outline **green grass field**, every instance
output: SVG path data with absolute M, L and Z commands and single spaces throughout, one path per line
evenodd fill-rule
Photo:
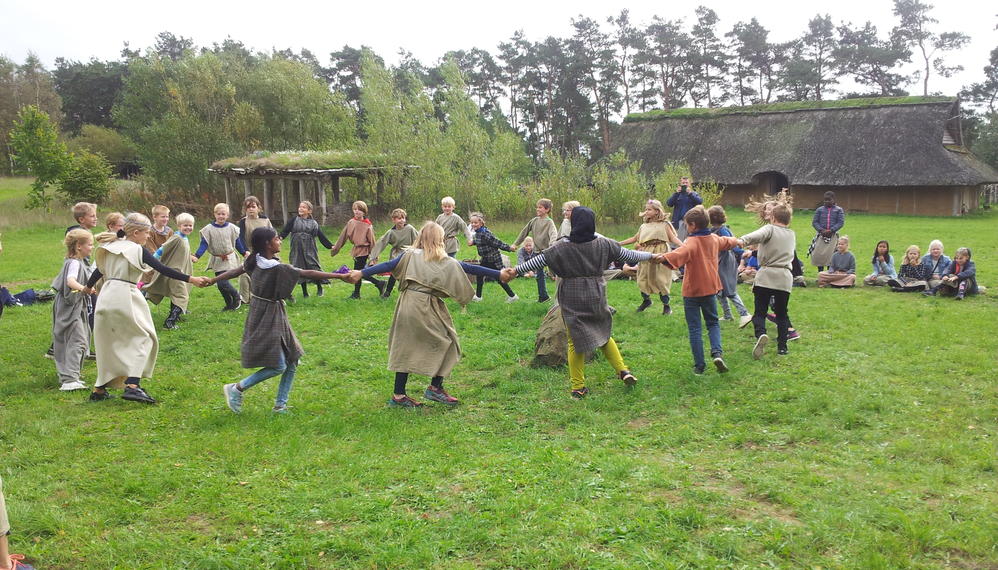
M 535 331 L 545 310 L 530 279 L 511 284 L 524 301 L 508 306 L 494 283 L 464 314 L 450 303 L 465 355 L 446 385 L 463 403 L 454 410 L 437 405 L 415 412 L 385 409 L 393 375 L 384 368 L 392 302 L 380 301 L 366 284 L 361 301 L 347 301 L 349 287 L 337 282 L 323 298 L 312 297 L 287 307 L 306 352 L 285 417 L 271 414 L 276 377 L 247 392 L 242 415 L 233 415 L 222 402 L 221 385 L 249 374 L 238 366 L 244 312 L 223 314 L 216 289 L 194 290 L 191 314 L 177 331 L 162 331 L 156 376 L 143 384 L 162 403 L 149 407 L 117 400 L 91 405 L 82 393 L 60 393 L 53 363 L 42 356 L 50 340 L 50 305 L 7 309 L 0 321 L 0 469 L 13 527 L 10 544 L 42 568 L 686 568 L 697 567 L 998 568 L 997 325 L 996 212 L 956 219 L 852 214 L 846 221 L 862 274 L 877 239 L 888 238 L 897 258 L 907 245 L 941 238 L 949 255 L 960 245 L 971 246 L 987 294 L 959 302 L 861 287 L 849 290 L 794 289 L 789 310 L 803 339 L 790 344 L 790 356 L 751 360 L 752 333 L 721 323 L 729 374 L 693 375 L 678 285 L 673 286 L 675 315 L 633 312 L 640 298 L 633 282 L 613 281 L 608 298 L 618 309 L 614 335 L 640 384 L 626 391 L 601 358 L 587 367 L 592 397 L 578 402 L 568 396 L 567 370 L 529 368 Z M 69 216 L 28 214 L 19 208 L 27 182 L 0 178 L 0 281 L 14 291 L 46 285 L 61 266 L 61 237 Z M 801 255 L 810 239 L 809 215 L 794 220 Z M 731 213 L 736 236 L 755 227 L 745 213 Z M 520 224 L 503 222 L 492 229 L 506 241 L 515 237 Z M 635 225 L 598 228 L 615 239 L 629 236 Z M 425 379 L 413 377 L 409 393 L 420 398 Z M 151 307 L 159 327 L 169 307 Z M 350 261 L 345 253 L 328 262 L 329 269 Z M 88 361 L 84 376 L 92 384 L 96 366 Z

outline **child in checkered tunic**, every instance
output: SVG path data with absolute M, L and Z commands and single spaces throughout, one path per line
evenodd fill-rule
M 568 361 L 571 384 L 571 395 L 578 399 L 585 398 L 589 391 L 585 384 L 584 366 L 586 353 L 599 347 L 624 384 L 631 386 L 638 381 L 627 368 L 612 336 L 612 320 L 606 297 L 606 288 L 603 272 L 614 260 L 631 264 L 651 260 L 661 264 L 663 256 L 646 252 L 623 249 L 616 241 L 595 236 L 595 214 L 590 208 L 575 207 L 572 214 L 572 231 L 566 240 L 560 240 L 529 261 L 503 271 L 508 275 L 522 276 L 530 271 L 541 271 L 546 265 L 561 279 L 557 291 L 557 299 L 568 334 Z
M 492 269 L 501 270 L 503 266 L 500 250 L 512 252 L 517 250 L 499 239 L 485 226 L 485 219 L 483 213 L 475 212 L 470 215 L 471 227 L 473 231 L 473 237 L 467 244 L 477 246 L 481 266 Z M 485 277 L 479 274 L 476 278 L 476 294 L 472 301 L 481 301 Z M 516 302 L 519 298 L 506 283 L 499 281 L 500 285 L 507 294 L 507 302 Z

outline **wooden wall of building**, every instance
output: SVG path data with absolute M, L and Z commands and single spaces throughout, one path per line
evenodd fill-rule
M 978 188 L 974 186 L 944 187 L 839 187 L 792 185 L 790 189 L 793 196 L 795 209 L 813 209 L 821 204 L 825 191 L 835 191 L 837 203 L 847 211 L 894 214 L 941 216 L 958 216 L 967 211 L 978 209 Z M 748 202 L 750 197 L 760 198 L 767 190 L 749 184 L 725 186 L 722 202 L 724 206 L 740 206 Z

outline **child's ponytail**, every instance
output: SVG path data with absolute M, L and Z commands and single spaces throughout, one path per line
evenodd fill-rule
M 263 226 L 255 229 L 252 233 L 250 239 L 250 247 L 254 254 L 249 256 L 246 261 L 244 266 L 247 272 L 251 271 L 257 267 L 256 256 L 266 251 L 269 243 L 277 234 L 275 230 L 268 226 Z

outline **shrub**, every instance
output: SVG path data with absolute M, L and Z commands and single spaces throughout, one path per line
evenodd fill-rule
M 65 168 L 59 178 L 59 192 L 67 203 L 83 201 L 101 204 L 107 201 L 111 188 L 111 179 L 113 168 L 102 155 L 83 150 L 78 153 L 68 155 Z

